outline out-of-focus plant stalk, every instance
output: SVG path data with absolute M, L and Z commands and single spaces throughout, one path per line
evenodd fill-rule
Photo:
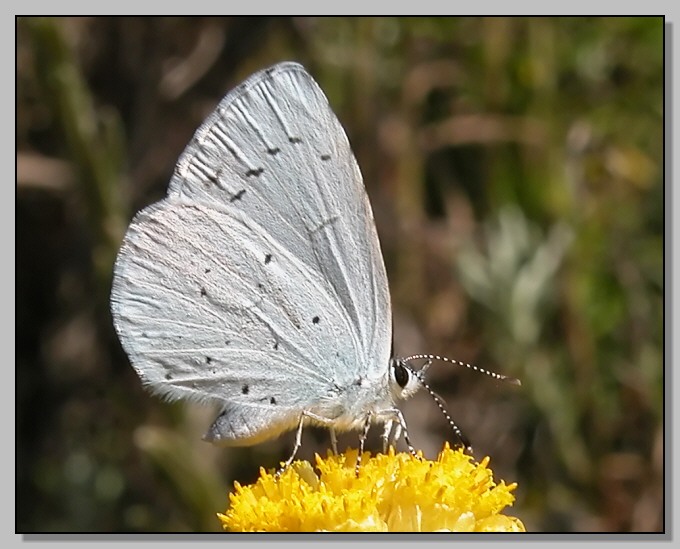
M 108 286 L 115 257 L 125 225 L 124 209 L 120 191 L 121 185 L 124 140 L 120 121 L 114 111 L 96 107 L 80 70 L 80 65 L 63 33 L 63 25 L 58 25 L 52 18 L 26 18 L 24 27 L 31 35 L 35 55 L 36 71 L 47 102 L 60 132 L 63 136 L 63 144 L 76 172 L 77 192 L 84 204 L 89 227 L 93 236 L 92 249 L 92 261 L 97 282 L 99 286 Z M 104 292 L 96 295 L 109 295 Z

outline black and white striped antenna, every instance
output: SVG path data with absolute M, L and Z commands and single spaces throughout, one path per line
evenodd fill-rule
M 462 366 L 501 381 L 507 382 L 512 384 L 520 386 L 521 382 L 519 379 L 496 373 L 474 365 L 453 359 L 437 355 L 427 354 L 417 354 L 402 358 L 404 362 L 423 359 L 429 361 L 419 372 L 424 372 L 429 366 L 432 360 L 436 360 L 450 363 L 456 365 Z
M 462 366 L 490 377 L 497 380 L 509 383 L 514 385 L 521 386 L 521 382 L 519 379 L 496 373 L 474 365 L 445 357 L 429 354 L 416 354 L 401 359 L 402 364 L 406 365 L 409 369 L 417 378 L 420 383 L 427 391 L 433 399 L 444 416 L 454 433 L 468 452 L 472 452 L 472 448 L 470 442 L 453 420 L 445 407 L 443 399 L 433 391 L 424 378 L 424 374 L 431 364 L 433 360 L 441 361 L 456 365 Z M 421 369 L 417 370 L 409 365 L 408 362 L 414 360 L 428 360 Z

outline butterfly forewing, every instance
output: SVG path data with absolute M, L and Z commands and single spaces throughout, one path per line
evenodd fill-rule
M 390 300 L 385 271 L 372 213 L 358 166 L 345 133 L 318 85 L 299 64 L 283 63 L 254 75 L 225 97 L 199 129 L 181 157 L 170 185 L 169 196 L 180 196 L 210 204 L 227 203 L 243 211 L 252 219 L 264 227 L 311 269 L 318 271 L 336 294 L 355 328 L 363 354 L 389 359 L 383 339 L 391 339 Z M 382 335 L 377 341 L 373 336 L 376 332 Z

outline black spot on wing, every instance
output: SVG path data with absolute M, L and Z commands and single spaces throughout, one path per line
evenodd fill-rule
M 302 139 L 298 137 L 292 136 L 291 135 L 288 139 L 290 143 L 294 144 L 298 144 L 302 143 Z
M 246 191 L 245 189 L 242 189 L 229 198 L 230 202 L 232 203 L 238 200 L 241 200 L 242 197 Z
M 314 316 L 312 320 L 312 321 L 314 324 L 318 324 L 320 320 L 320 317 L 318 316 Z
M 265 256 L 264 263 L 265 265 L 270 263 L 270 262 L 272 258 L 272 254 L 266 254 Z
M 244 394 L 244 395 L 249 393 L 249 388 L 248 384 L 244 384 L 241 389 L 242 394 Z
M 326 154 L 324 154 L 320 156 L 320 159 L 323 161 L 327 161 L 331 159 L 330 155 Z
M 200 291 L 200 295 L 204 297 L 207 295 L 207 289 L 206 291 L 205 287 L 202 287 Z
M 263 173 L 264 172 L 264 168 L 259 167 L 261 168 L 251 169 L 246 172 L 246 176 L 249 177 L 257 177 Z

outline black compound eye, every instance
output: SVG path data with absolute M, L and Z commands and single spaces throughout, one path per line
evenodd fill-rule
M 403 388 L 406 386 L 409 380 L 410 376 L 408 369 L 400 362 L 396 362 L 394 368 L 394 373 L 395 379 L 400 387 Z

